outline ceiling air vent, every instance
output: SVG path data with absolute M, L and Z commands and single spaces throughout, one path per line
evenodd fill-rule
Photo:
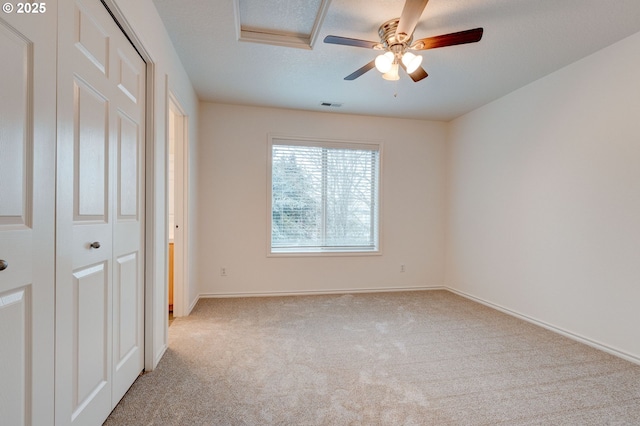
M 333 107 L 338 108 L 342 106 L 344 104 L 337 102 L 322 102 L 320 105 L 324 107 Z

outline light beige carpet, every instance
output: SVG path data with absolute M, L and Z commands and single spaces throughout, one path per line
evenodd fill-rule
M 636 365 L 444 291 L 319 296 L 200 300 L 190 317 L 177 318 L 169 329 L 169 348 L 156 370 L 139 378 L 107 420 L 106 425 L 550 425 L 640 425 L 640 366 Z

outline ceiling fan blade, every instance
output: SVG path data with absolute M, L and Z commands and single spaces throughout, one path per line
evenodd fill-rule
M 420 81 L 428 76 L 428 73 L 421 67 L 420 66 L 417 70 L 410 74 L 409 75 L 412 79 L 415 83 L 416 82 Z
M 396 31 L 396 39 L 401 42 L 403 42 L 409 39 L 413 33 L 418 22 L 429 0 L 406 0 Z
M 368 63 L 362 67 L 351 74 L 344 78 L 344 80 L 354 80 L 375 67 L 375 60 L 372 60 L 372 61 Z
M 414 72 L 409 74 L 408 71 L 407 73 L 412 79 L 415 83 L 416 82 L 420 81 L 428 76 L 427 72 L 422 67 L 418 67 Z M 406 66 L 401 62 L 400 63 L 401 67 L 406 71 L 407 71 Z
M 379 42 L 370 41 L 350 38 L 330 35 L 329 35 L 324 38 L 324 43 L 343 45 L 373 49 L 381 46 Z
M 477 42 L 481 40 L 483 33 L 483 28 L 476 28 L 468 30 L 437 36 L 420 39 L 415 41 L 410 48 L 416 50 L 424 50 L 450 46 L 455 45 Z

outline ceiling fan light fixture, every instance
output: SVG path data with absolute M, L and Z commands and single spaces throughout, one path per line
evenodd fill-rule
M 422 62 L 423 58 L 421 55 L 416 55 L 410 52 L 406 52 L 402 57 L 402 62 L 405 66 L 408 74 L 411 74 L 419 68 Z
M 397 63 L 393 63 L 390 70 L 382 75 L 382 77 L 386 80 L 394 81 L 399 80 L 399 71 L 398 73 L 399 68 L 399 64 Z
M 326 43 L 386 51 L 343 79 L 346 80 L 354 80 L 375 67 L 382 73 L 384 78 L 388 80 L 399 80 L 398 72 L 399 64 L 405 70 L 414 82 L 418 82 L 429 76 L 422 66 L 423 57 L 407 51 L 408 50 L 416 50 L 420 51 L 477 42 L 481 40 L 483 33 L 483 27 L 423 38 L 414 42 L 413 35 L 421 15 L 429 0 L 405 0 L 401 16 L 384 22 L 378 29 L 379 42 L 370 41 L 329 35 L 323 40 Z
M 394 56 L 392 52 L 387 52 L 377 56 L 375 60 L 375 65 L 377 70 L 383 74 L 389 72 L 392 68 L 394 60 Z

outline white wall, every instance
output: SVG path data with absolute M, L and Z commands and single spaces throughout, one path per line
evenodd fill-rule
M 198 281 L 202 295 L 222 295 L 317 292 L 442 286 L 444 278 L 444 144 L 446 125 L 442 123 L 228 105 L 200 103 L 200 140 L 198 173 L 200 206 L 197 226 L 201 242 L 196 251 L 199 265 Z M 268 226 L 267 201 L 267 135 L 271 132 L 291 135 L 333 139 L 382 141 L 384 145 L 382 180 L 382 230 L 383 256 L 277 258 L 267 257 Z M 228 275 L 221 278 L 219 271 L 221 267 L 227 268 Z M 400 264 L 406 264 L 406 272 L 400 273 Z
M 190 174 L 190 199 L 193 204 L 190 208 L 193 223 L 197 209 L 197 187 L 196 172 L 198 113 L 198 99 L 153 3 L 151 0 L 109 0 L 108 4 L 116 12 L 116 16 L 123 16 L 126 24 L 139 40 L 150 57 L 154 67 L 154 110 L 152 131 L 154 136 L 153 155 L 153 182 L 152 205 L 147 205 L 147 209 L 153 209 L 155 220 L 150 225 L 154 240 L 154 246 L 145 248 L 152 251 L 153 258 L 152 273 L 145 278 L 152 282 L 152 291 L 147 290 L 146 297 L 150 299 L 146 309 L 153 309 L 152 327 L 147 327 L 147 334 L 151 333 L 153 341 L 151 353 L 146 362 L 146 368 L 150 369 L 155 366 L 166 349 L 167 341 L 167 256 L 168 248 L 167 239 L 166 182 L 167 142 L 166 138 L 167 122 L 168 92 L 172 91 L 189 117 L 189 161 L 191 165 Z M 187 285 L 186 292 L 188 299 L 187 304 L 197 298 L 198 288 L 191 280 Z M 197 239 L 197 229 L 191 228 L 189 237 L 190 245 L 189 250 L 194 252 Z M 194 271 L 196 266 L 192 255 L 188 268 L 191 277 L 195 276 Z
M 447 285 L 454 289 L 603 345 L 628 358 L 640 361 L 640 77 L 640 32 L 452 122 L 450 126 L 448 154 L 448 192 Z

